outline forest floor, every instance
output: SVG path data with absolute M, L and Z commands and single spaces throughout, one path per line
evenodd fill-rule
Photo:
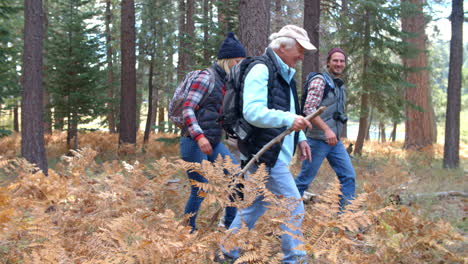
M 178 161 L 179 150 L 176 136 L 169 134 L 154 134 L 145 148 L 131 149 L 118 153 L 117 136 L 101 132 L 80 133 L 80 147 L 83 151 L 69 152 L 64 144 L 66 135 L 60 132 L 46 137 L 50 173 L 48 178 L 32 173 L 31 166 L 17 159 L 20 152 L 20 140 L 18 135 L 0 138 L 0 226 L 5 231 L 0 236 L 0 263 L 46 263 L 60 263 L 59 259 L 65 257 L 72 263 L 107 263 L 125 261 L 139 263 L 211 263 L 216 246 L 224 232 L 217 226 L 221 201 L 208 195 L 199 213 L 198 228 L 202 230 L 193 239 L 183 227 L 183 212 L 190 185 L 184 173 L 186 166 Z M 357 175 L 357 193 L 369 195 L 357 210 L 344 218 L 330 217 L 323 208 L 331 189 L 336 188 L 336 176 L 326 161 L 308 191 L 323 196 L 306 204 L 306 213 L 303 226 L 312 229 L 320 225 L 322 231 L 305 232 L 307 250 L 316 263 L 468 263 L 468 223 L 467 219 L 468 203 L 468 145 L 462 143 L 460 151 L 461 169 L 447 170 L 442 168 L 443 146 L 436 145 L 430 149 L 415 152 L 402 150 L 402 142 L 384 143 L 366 142 L 362 157 L 352 156 Z M 257 244 L 258 248 L 247 248 L 245 258 L 252 263 L 275 263 L 279 257 L 276 233 L 265 227 L 261 222 L 255 237 L 261 237 L 265 245 Z M 340 226 L 339 219 L 356 219 L 356 228 Z M 290 170 L 296 175 L 300 169 L 300 162 L 295 158 Z M 264 252 L 268 243 L 272 243 L 273 252 Z M 37 227 L 35 220 L 50 224 Z M 337 205 L 330 202 L 329 211 Z M 209 178 L 211 184 L 219 179 Z M 362 212 L 370 217 L 357 216 Z M 128 234 L 139 233 L 136 237 Z M 346 147 L 350 141 L 344 140 Z M 113 253 L 103 254 L 106 250 Z

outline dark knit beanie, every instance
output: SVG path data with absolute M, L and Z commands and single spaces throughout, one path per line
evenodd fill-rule
M 346 60 L 346 55 L 344 51 L 342 49 L 338 48 L 333 48 L 331 49 L 330 49 L 329 53 L 328 51 L 327 62 L 328 62 L 333 54 L 337 52 L 342 53 L 345 57 Z
M 235 38 L 234 33 L 230 32 L 228 32 L 226 36 L 226 38 L 221 45 L 217 56 L 218 59 L 224 59 L 242 57 L 246 57 L 246 51 L 243 45 Z

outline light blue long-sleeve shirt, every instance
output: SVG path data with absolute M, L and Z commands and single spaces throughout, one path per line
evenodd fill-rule
M 245 79 L 244 85 L 243 102 L 243 113 L 245 120 L 254 126 L 262 128 L 270 128 L 291 127 L 296 117 L 296 112 L 294 99 L 292 89 L 290 92 L 290 111 L 288 112 L 268 108 L 267 102 L 268 94 L 268 81 L 269 73 L 266 64 L 257 64 L 250 70 Z M 293 132 L 284 138 L 283 144 L 278 159 L 288 165 L 292 158 L 294 150 L 294 135 L 298 132 Z M 291 83 L 296 70 L 285 64 L 277 54 L 273 52 L 275 55 L 280 68 L 279 71 L 283 78 L 290 83 Z M 306 140 L 304 132 L 300 130 L 299 135 L 299 142 Z

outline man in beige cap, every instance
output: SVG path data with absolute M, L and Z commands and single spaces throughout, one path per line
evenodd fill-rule
M 265 145 L 288 128 L 292 128 L 295 132 L 285 137 L 282 143 L 274 145 L 259 158 L 257 164 L 265 163 L 269 176 L 266 186 L 271 192 L 281 197 L 298 200 L 296 208 L 290 208 L 292 217 L 289 221 L 289 226 L 295 226 L 291 229 L 285 225 L 281 227 L 284 232 L 282 236 L 283 263 L 306 263 L 306 252 L 298 248 L 304 243 L 288 234 L 294 234 L 295 237 L 302 237 L 300 229 L 304 212 L 303 202 L 288 167 L 294 153 L 296 144 L 298 145 L 301 158 L 311 160 L 311 153 L 304 134 L 302 130 L 312 125 L 300 113 L 299 104 L 295 82 L 293 78 L 297 62 L 303 60 L 305 50 L 317 50 L 311 43 L 305 30 L 293 25 L 286 25 L 278 32 L 270 36 L 270 43 L 264 54 L 251 63 L 247 69 L 241 99 L 243 117 L 253 128 L 253 133 L 247 141 L 239 143 L 239 148 L 244 150 L 243 153 L 247 153 L 247 161 Z M 234 232 L 242 227 L 243 221 L 249 228 L 253 228 L 257 220 L 267 209 L 267 202 L 263 201 L 263 197 L 258 197 L 250 207 L 239 210 L 229 229 Z M 240 248 L 228 252 L 222 248 L 223 256 L 218 256 L 217 261 L 235 260 L 239 255 Z

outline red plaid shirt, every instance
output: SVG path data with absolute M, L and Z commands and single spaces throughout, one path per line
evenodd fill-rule
M 206 70 L 202 70 L 199 74 L 194 80 L 191 85 L 191 88 L 185 102 L 184 101 L 183 115 L 186 126 L 190 135 L 194 140 L 198 141 L 198 139 L 204 136 L 204 132 L 199 125 L 195 112 L 198 110 L 200 102 L 207 92 L 208 92 L 210 83 L 210 73 Z M 222 89 L 224 92 L 224 85 Z
M 318 77 L 312 80 L 309 85 L 306 100 L 305 102 L 303 111 L 305 115 L 308 115 L 316 111 L 320 104 L 321 103 L 325 87 L 325 82 L 322 78 Z

